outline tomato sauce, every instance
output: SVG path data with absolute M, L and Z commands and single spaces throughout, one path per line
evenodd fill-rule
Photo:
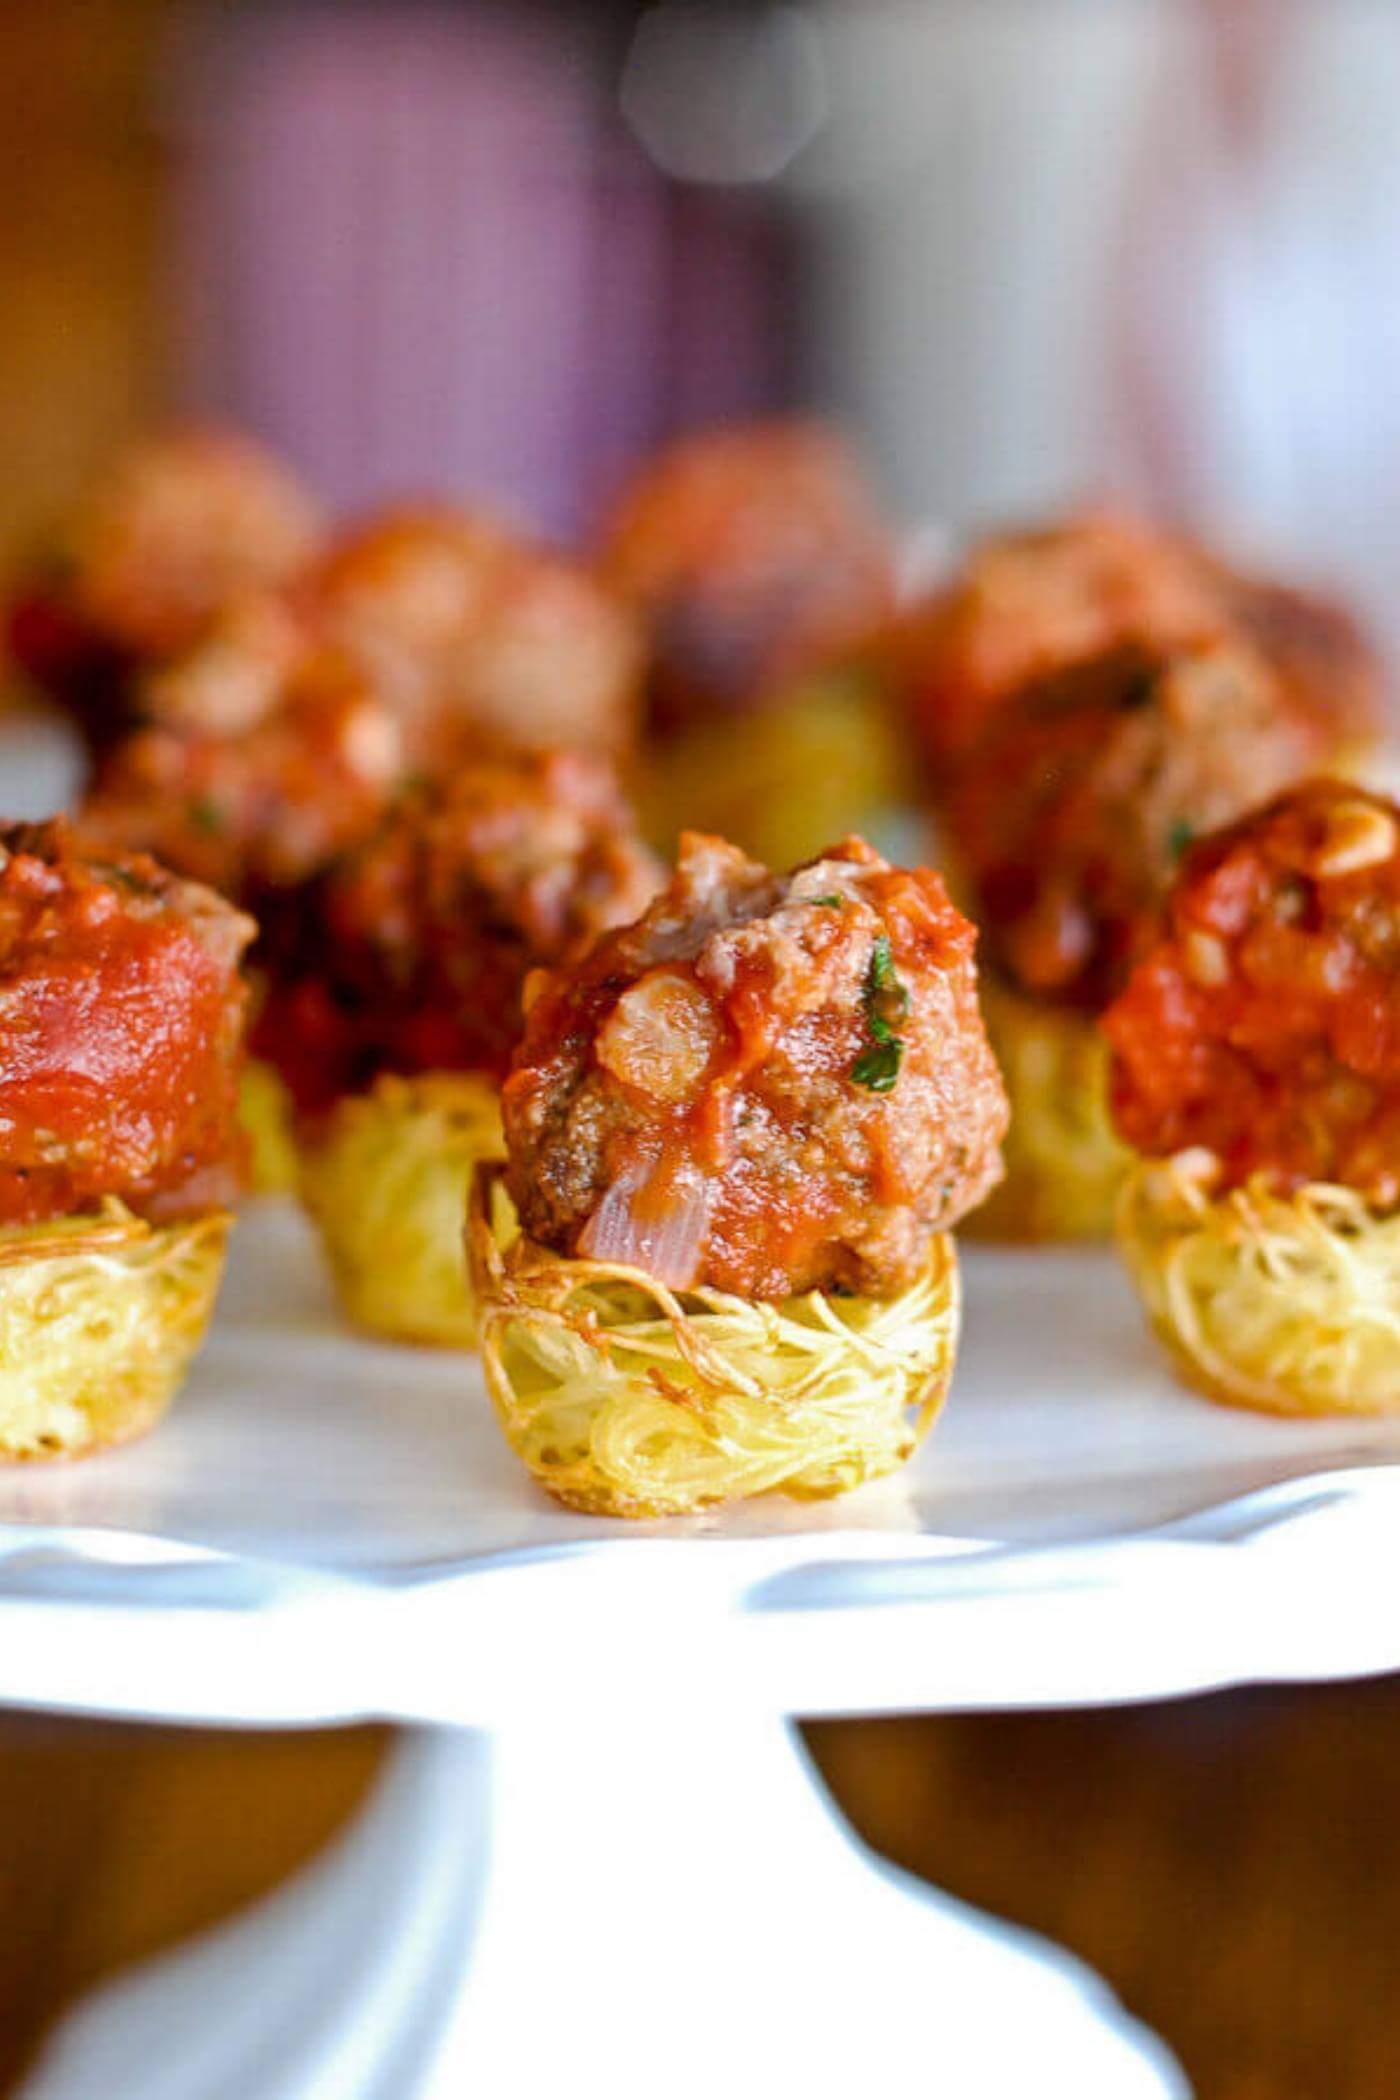
M 371 840 L 332 869 L 306 898 L 291 952 L 275 961 L 268 997 L 254 1029 L 254 1048 L 278 1066 L 301 1112 L 315 1116 L 384 1073 L 471 1072 L 502 1078 L 523 1025 L 524 984 L 534 969 L 571 953 L 602 929 L 634 916 L 649 901 L 659 878 L 607 764 L 570 751 L 464 765 L 449 781 L 406 799 Z
M 59 825 L 0 833 L 0 1222 L 15 1223 L 68 1215 L 111 1195 L 150 1215 L 206 1206 L 209 1189 L 234 1182 L 242 1153 L 236 1115 L 244 992 L 236 965 L 253 927 L 209 893 L 173 882 L 149 860 L 87 861 Z
M 1354 1186 L 1383 1209 L 1400 1204 L 1400 808 L 1346 783 L 1319 781 L 1303 786 L 1191 849 L 1169 904 L 1165 931 L 1103 1020 L 1113 1051 L 1112 1102 L 1119 1129 L 1136 1149 L 1154 1156 L 1200 1145 L 1217 1156 L 1225 1186 L 1262 1174 L 1283 1190 L 1321 1180 Z

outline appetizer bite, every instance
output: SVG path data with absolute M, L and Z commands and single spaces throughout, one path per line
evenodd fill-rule
M 238 728 L 147 726 L 131 732 L 100 755 L 81 816 L 86 835 L 117 850 L 148 851 L 177 873 L 207 883 L 256 915 L 261 931 L 252 971 L 255 1006 L 261 997 L 268 952 L 285 945 L 302 911 L 306 887 L 336 858 L 369 837 L 403 786 L 409 770 L 398 718 L 345 662 L 324 651 L 304 658 L 273 707 Z M 252 1146 L 251 1188 L 260 1193 L 287 1191 L 295 1181 L 290 1104 L 275 1072 L 255 1057 L 243 1066 L 242 1115 Z
M 254 926 L 210 891 L 173 878 L 149 858 L 106 856 L 53 822 L 0 829 L 0 1454 L 7 1458 L 70 1456 L 141 1434 L 162 1415 L 204 1333 L 218 1286 L 242 1156 L 236 1110 L 245 996 L 238 965 Z
M 1234 817 L 1258 798 L 1303 776 L 1322 755 L 1317 731 L 1284 694 L 1266 661 L 1244 642 L 1224 640 L 1169 652 L 1128 645 L 1029 685 L 1003 703 L 959 773 L 945 805 L 949 840 L 990 961 L 986 1015 L 1014 1108 L 1005 1187 L 978 1223 L 981 1230 L 1017 1238 L 1095 1237 L 1109 1232 L 1126 1156 L 1108 1121 L 1105 1092 L 1106 1055 L 1095 1022 L 1155 930 L 1160 904 L 1181 853 L 1194 835 Z
M 687 834 L 671 881 L 642 916 L 538 982 L 502 1101 L 508 1166 L 478 1172 L 469 1231 L 486 1375 L 506 1436 L 535 1477 L 560 1500 L 586 1511 L 625 1516 L 678 1513 L 776 1488 L 797 1496 L 830 1496 L 890 1471 L 907 1458 L 938 1412 L 951 1375 L 958 1322 L 957 1270 L 949 1230 L 995 1183 L 1008 1108 L 977 1008 L 973 927 L 953 908 L 936 873 L 895 869 L 856 837 L 783 877 L 720 840 Z
M 276 958 L 254 1042 L 288 1086 L 297 1110 L 302 1194 L 320 1229 L 346 1310 L 358 1324 L 380 1334 L 447 1345 L 471 1345 L 476 1320 L 465 1273 L 461 1226 L 471 1172 L 478 1160 L 500 1155 L 498 1088 L 523 1024 L 525 986 L 531 970 L 573 954 L 604 929 L 636 916 L 654 892 L 659 873 L 638 840 L 611 770 L 602 760 L 558 752 L 480 761 L 407 798 L 372 839 L 326 874 L 309 900 L 288 955 Z
M 1331 748 L 1360 754 L 1376 736 L 1382 683 L 1379 661 L 1349 614 L 1314 594 L 1239 573 L 1208 550 L 1124 510 L 1090 509 L 1044 527 L 996 535 L 972 550 L 952 579 L 902 621 L 893 646 L 913 723 L 936 783 L 945 782 L 973 751 L 1000 709 L 1028 684 L 1128 645 L 1160 652 L 1188 650 L 1233 637 L 1252 645 Z
M 640 640 L 632 615 L 585 571 L 468 514 L 443 510 L 381 514 L 336 542 L 282 591 L 247 591 L 224 602 L 183 652 L 144 669 L 130 683 L 137 724 L 99 756 L 84 819 L 106 839 L 155 853 L 177 870 L 211 882 L 255 912 L 263 931 L 257 966 L 286 951 L 319 873 L 368 838 L 411 781 L 436 779 L 488 749 L 532 750 L 562 743 L 604 751 L 626 744 L 633 732 L 640 666 Z M 284 1185 L 294 1143 L 274 1073 L 250 1067 L 245 1102 L 260 1187 Z
M 99 748 L 145 712 L 139 676 L 193 648 L 230 601 L 284 584 L 308 562 L 321 536 L 316 506 L 290 473 L 258 446 L 228 431 L 178 428 L 133 446 L 79 498 L 24 582 L 10 612 L 10 644 L 15 661 L 42 690 L 75 716 L 88 739 Z
M 642 668 L 642 641 L 637 622 L 616 593 L 582 567 L 477 515 L 439 507 L 381 512 L 336 542 L 307 583 L 305 599 L 323 637 L 355 662 L 401 719 L 418 764 L 453 756 L 464 740 L 514 751 L 575 748 L 619 754 L 635 740 Z
M 1386 677 L 1381 658 L 1357 619 L 1347 607 L 1318 593 L 1289 584 L 1236 573 L 1217 564 L 1215 572 L 1226 595 L 1227 610 L 1242 632 L 1266 657 L 1287 694 L 1316 726 L 1338 766 L 1349 773 L 1366 771 L 1381 737 Z
M 358 770 L 386 775 L 391 757 L 401 772 L 433 773 L 482 748 L 625 748 L 633 735 L 641 643 L 631 615 L 583 570 L 468 515 L 445 511 L 383 514 L 336 542 L 285 591 L 246 591 L 224 600 L 182 651 L 142 670 L 131 685 L 132 714 L 174 753 L 178 738 L 192 741 L 191 772 L 214 764 L 255 784 L 230 798 L 271 803 L 288 797 L 286 746 L 329 747 L 340 704 L 350 695 L 363 707 L 350 741 Z M 347 783 L 331 776 L 322 795 L 328 821 Z M 305 816 L 306 798 L 299 777 L 289 785 L 300 819 Z
M 1171 894 L 1164 927 L 1102 1022 L 1113 1052 L 1112 1109 L 1121 1136 L 1139 1157 L 1122 1192 L 1119 1239 L 1151 1320 L 1189 1381 L 1215 1399 L 1286 1414 L 1377 1413 L 1400 1408 L 1400 807 L 1348 784 L 1321 780 L 1303 785 L 1190 848 Z
M 126 736 L 100 758 L 81 811 L 85 832 L 125 850 L 149 852 L 182 875 L 207 883 L 254 912 L 270 932 L 279 925 L 282 908 L 296 905 L 302 886 L 371 833 L 403 786 L 410 769 L 398 720 L 352 666 L 328 652 L 305 658 L 272 709 L 237 727 L 199 729 L 149 726 Z
M 640 469 L 603 529 L 601 568 L 644 621 L 649 653 L 647 703 L 654 744 L 643 809 L 650 828 L 669 851 L 681 827 L 695 825 L 726 831 L 763 857 L 785 865 L 812 852 L 835 831 L 900 801 L 900 768 L 877 652 L 895 603 L 893 539 L 857 462 L 837 436 L 818 425 L 794 420 L 723 429 L 682 440 Z

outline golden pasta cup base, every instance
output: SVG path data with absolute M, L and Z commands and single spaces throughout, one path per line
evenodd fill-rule
M 535 1479 L 560 1503 L 590 1514 L 632 1518 L 684 1515 L 772 1491 L 807 1500 L 835 1496 L 894 1471 L 910 1457 L 943 1406 L 953 1369 L 961 1305 L 952 1239 L 940 1237 L 917 1284 L 889 1301 L 811 1293 L 772 1305 L 705 1289 L 674 1291 L 627 1266 L 558 1257 L 519 1234 L 497 1171 L 486 1170 L 474 1184 L 469 1240 L 486 1383 L 506 1438 Z
M 300 1189 L 304 1205 L 317 1226 L 344 1312 L 353 1325 L 377 1337 L 438 1347 L 472 1348 L 477 1338 L 476 1310 L 463 1246 L 463 1225 L 472 1175 L 480 1163 L 503 1156 L 498 1089 L 483 1076 L 434 1073 L 415 1078 L 381 1077 L 369 1091 L 341 1102 L 301 1148 Z
M 1319 1183 L 1282 1196 L 1258 1179 L 1222 1195 L 1213 1194 L 1194 1154 L 1135 1165 L 1122 1190 L 1118 1220 L 1119 1243 L 1151 1324 L 1188 1384 L 1216 1402 L 1284 1416 L 1377 1416 L 1400 1412 L 1400 1215 L 1379 1215 L 1352 1189 Z
M 162 1226 L 148 1225 L 113 1199 L 94 1213 L 0 1232 L 0 1460 L 70 1459 L 141 1436 L 162 1419 L 206 1333 L 222 1277 L 231 1220 L 223 1212 Z
M 259 1059 L 249 1059 L 243 1068 L 239 1092 L 239 1120 L 249 1144 L 249 1188 L 253 1195 L 289 1194 L 295 1190 L 298 1180 L 298 1154 L 291 1096 L 273 1065 Z
M 961 1229 L 971 1238 L 1026 1243 L 1103 1240 L 1111 1237 L 1120 1188 L 1133 1156 L 1113 1130 L 1107 1100 L 1108 1049 L 1092 1018 L 1024 998 L 984 975 L 980 992 L 988 1034 L 1002 1072 L 1011 1106 L 1011 1121 L 1003 1147 L 1005 1179 Z

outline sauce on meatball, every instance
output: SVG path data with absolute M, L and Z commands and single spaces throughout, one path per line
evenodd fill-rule
M 1003 705 L 949 791 L 947 825 L 994 962 L 1015 989 L 1094 1014 L 1118 991 L 1131 964 L 1155 929 L 1160 903 L 1185 843 L 1307 772 L 1320 756 L 1319 735 L 1287 698 L 1264 660 L 1245 644 L 1229 641 L 1172 653 L 1127 646 L 1028 686 Z
M 892 541 L 858 464 L 837 436 L 815 424 L 779 421 L 717 431 L 682 441 L 655 457 L 624 491 L 603 531 L 604 571 L 642 614 L 651 647 L 650 706 L 656 727 L 671 729 L 692 718 L 749 707 L 886 622 L 894 606 Z
M 522 751 L 564 746 L 618 752 L 634 740 L 643 648 L 637 624 L 618 596 L 580 565 L 512 534 L 492 519 L 441 507 L 380 512 L 337 541 L 306 585 L 303 602 L 322 635 L 354 661 L 403 720 L 419 760 L 432 760 L 448 738 Z
M 1318 595 L 1238 572 L 1203 547 L 1127 511 L 1092 508 L 1042 528 L 996 535 L 972 550 L 954 578 L 901 622 L 893 650 L 913 721 L 938 776 L 971 752 L 999 710 L 1025 685 L 1127 646 L 1165 653 L 1212 645 L 1233 638 L 1258 650 L 1302 712 L 1313 719 L 1329 753 L 1374 736 L 1381 683 L 1378 661 L 1351 615 Z
M 1400 1205 L 1400 808 L 1348 784 L 1318 780 L 1305 784 L 1191 848 L 1170 898 L 1164 930 L 1102 1022 L 1113 1050 L 1111 1093 L 1114 1116 L 1127 1143 L 1152 1156 L 1200 1147 L 1215 1157 L 1222 1187 L 1262 1174 L 1284 1191 L 1315 1180 L 1346 1183 L 1385 1209 Z
M 524 1037 L 503 1093 L 511 1193 L 528 1234 L 559 1252 L 634 1265 L 676 1288 L 702 1285 L 760 1300 L 818 1288 L 892 1294 L 920 1275 L 932 1243 L 997 1181 L 1008 1106 L 977 1008 L 973 928 L 951 904 L 936 873 L 895 869 L 856 837 L 784 877 L 715 838 L 686 834 L 672 880 L 638 921 L 604 937 L 582 959 L 552 972 L 535 988 Z
M 145 857 L 102 857 L 55 822 L 0 830 L 0 1221 L 10 1224 L 70 1215 L 114 1195 L 140 1214 L 164 1217 L 207 1208 L 232 1193 L 242 1157 L 236 1110 L 245 998 L 238 962 L 254 930 L 252 923 L 203 887 L 179 881 Z
M 479 761 L 409 796 L 364 846 L 331 869 L 305 902 L 291 954 L 272 958 L 273 982 L 256 1030 L 256 1048 L 280 1067 L 302 1111 L 317 1112 L 386 1071 L 409 1075 L 438 1069 L 502 1075 L 521 1029 L 524 987 L 531 970 L 573 953 L 605 929 L 637 915 L 656 890 L 660 871 L 638 839 L 612 770 L 604 761 L 571 751 Z
M 305 660 L 276 708 L 242 729 L 151 726 L 134 731 L 101 756 L 81 817 L 87 834 L 119 849 L 150 852 L 178 873 L 208 883 L 270 922 L 293 891 L 370 834 L 403 784 L 408 768 L 398 721 L 351 667 L 325 653 Z

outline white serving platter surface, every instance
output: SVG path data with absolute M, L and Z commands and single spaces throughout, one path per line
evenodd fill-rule
M 1142 1697 L 1256 1676 L 1345 1674 L 1400 1665 L 1400 1628 L 1392 1604 L 1400 1561 L 1400 1424 L 1282 1422 L 1216 1408 L 1179 1387 L 1144 1330 L 1127 1282 L 1108 1251 L 965 1249 L 966 1321 L 959 1370 L 943 1419 L 901 1475 L 816 1506 L 773 1496 L 701 1518 L 627 1526 L 562 1511 L 534 1487 L 501 1440 L 473 1357 L 374 1343 L 345 1330 L 311 1234 L 294 1205 L 255 1203 L 241 1223 L 214 1332 L 168 1422 L 142 1443 L 67 1465 L 0 1468 L 0 1700 L 243 1721 L 347 1718 L 362 1713 L 491 1722 L 565 1688 L 710 1668 L 725 1688 L 792 1712 Z

